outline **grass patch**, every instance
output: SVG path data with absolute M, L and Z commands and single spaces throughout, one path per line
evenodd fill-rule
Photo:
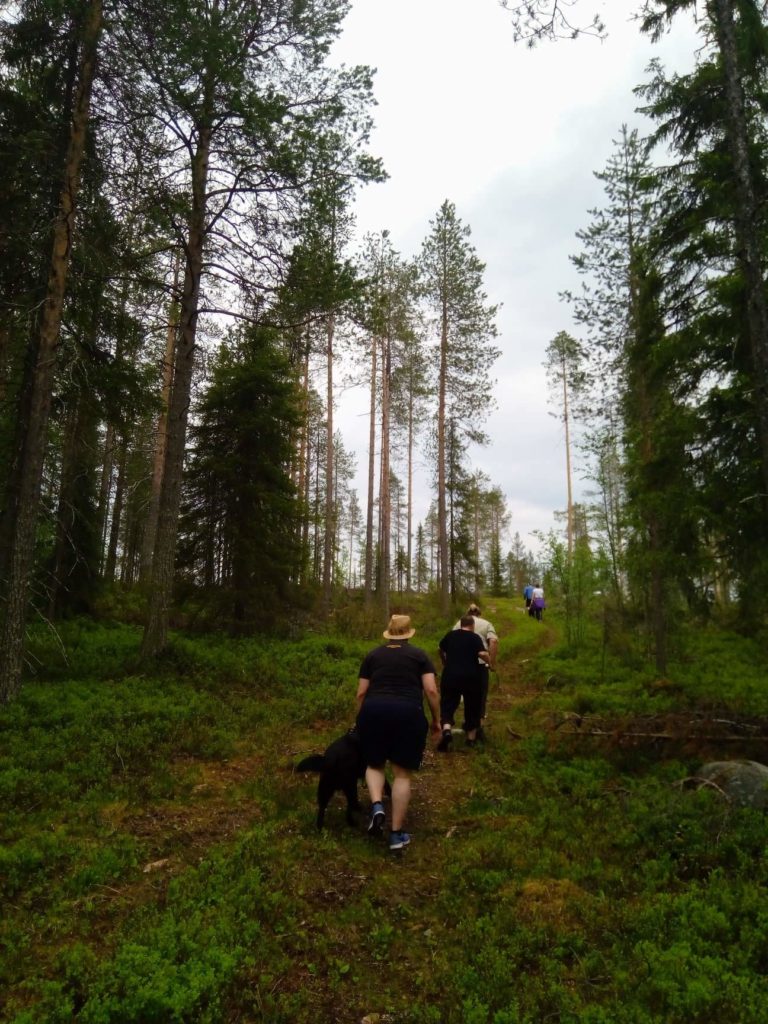
M 266 1024 L 357 1024 L 367 1013 L 387 1014 L 394 1024 L 534 1024 L 547 1020 L 601 1024 L 761 1024 L 768 1016 L 764 938 L 768 917 L 764 815 L 728 805 L 713 791 L 685 792 L 676 783 L 696 768 L 692 759 L 630 755 L 552 744 L 551 716 L 569 711 L 615 716 L 717 706 L 757 716 L 764 706 L 759 681 L 765 659 L 759 647 L 713 630 L 683 638 L 665 688 L 644 669 L 617 662 L 616 672 L 594 677 L 603 660 L 585 650 L 576 657 L 559 647 L 557 613 L 540 625 L 517 611 L 517 602 L 499 601 L 487 612 L 502 634 L 502 663 L 492 685 L 489 743 L 469 752 L 459 739 L 448 757 L 431 754 L 417 779 L 409 820 L 415 841 L 402 858 L 345 825 L 341 799 L 330 806 L 326 833 L 314 830 L 314 783 L 290 770 L 302 754 L 323 746 L 352 722 L 358 667 L 370 641 L 318 634 L 291 641 L 178 637 L 151 674 L 137 664 L 139 634 L 132 628 L 68 624 L 62 636 L 67 660 L 48 634 L 35 639 L 39 670 L 18 701 L 0 711 L 0 787 L 4 829 L 0 858 L 0 991 L 6 993 L 0 1019 L 17 1024 L 250 1021 Z M 433 657 L 445 624 L 417 611 L 418 641 Z

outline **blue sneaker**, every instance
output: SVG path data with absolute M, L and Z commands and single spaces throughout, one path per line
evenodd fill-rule
M 411 839 L 410 835 L 406 832 L 402 831 L 393 831 L 390 833 L 389 844 L 389 850 L 396 851 L 402 849 L 410 843 Z
M 378 836 L 382 834 L 386 816 L 382 802 L 375 802 L 372 806 L 371 815 L 368 826 L 368 834 L 374 836 Z

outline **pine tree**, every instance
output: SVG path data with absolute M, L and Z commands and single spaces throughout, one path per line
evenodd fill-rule
M 565 331 L 560 331 L 547 346 L 545 365 L 551 393 L 562 401 L 562 419 L 565 435 L 567 502 L 567 549 L 570 558 L 573 552 L 574 532 L 572 475 L 571 460 L 571 410 L 574 398 L 584 391 L 586 383 L 586 373 L 584 369 L 585 357 L 580 343 Z
M 91 0 L 84 12 L 77 39 L 76 82 L 69 120 L 68 140 L 61 170 L 61 187 L 53 224 L 47 285 L 29 342 L 26 358 L 27 373 L 20 396 L 17 437 L 9 472 L 2 530 L 0 534 L 0 582 L 3 588 L 2 617 L 0 621 L 0 701 L 10 700 L 20 687 L 29 582 L 32 566 L 56 356 L 75 229 L 76 207 L 82 170 L 103 13 L 101 0 Z
M 437 448 L 437 517 L 439 533 L 440 585 L 441 607 L 444 614 L 448 614 L 452 579 L 448 513 L 446 499 L 448 484 L 448 423 L 452 420 L 457 437 L 460 430 L 470 440 L 477 442 L 484 440 L 480 425 L 489 409 L 491 389 L 490 370 L 500 352 L 490 343 L 497 334 L 495 319 L 497 307 L 489 305 L 481 284 L 484 267 L 468 240 L 470 229 L 457 218 L 455 206 L 446 199 L 441 207 L 424 242 L 419 263 L 423 292 L 433 316 L 433 325 L 439 338 L 435 349 L 437 406 L 436 428 Z
M 246 0 L 230 3 L 143 2 L 125 5 L 115 27 L 123 80 L 130 84 L 120 98 L 133 113 L 132 130 L 143 133 L 148 152 L 157 154 L 157 197 L 165 203 L 185 256 L 173 381 L 167 420 L 166 449 L 153 564 L 148 620 L 142 647 L 144 655 L 158 654 L 166 642 L 188 416 L 205 275 L 222 275 L 248 293 L 254 287 L 244 266 L 231 272 L 231 251 L 254 262 L 265 253 L 265 239 L 255 235 L 247 245 L 238 229 L 273 214 L 268 198 L 293 190 L 300 196 L 313 169 L 313 157 L 327 149 L 328 137 L 363 140 L 369 123 L 364 110 L 370 95 L 370 76 L 366 69 L 331 71 L 325 65 L 328 47 L 347 8 L 341 0 L 316 0 L 296 6 L 275 1 L 255 6 Z M 187 164 L 178 162 L 177 153 L 188 154 Z

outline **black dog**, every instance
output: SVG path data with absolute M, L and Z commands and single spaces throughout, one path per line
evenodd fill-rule
M 356 825 L 355 812 L 362 811 L 357 792 L 357 781 L 364 778 L 366 766 L 356 731 L 352 729 L 343 736 L 333 742 L 322 755 L 312 755 L 302 760 L 296 767 L 297 771 L 320 772 L 317 794 L 318 812 L 316 822 L 318 830 L 323 828 L 325 811 L 331 798 L 336 791 L 340 791 L 345 795 L 347 802 L 346 818 L 350 825 Z M 389 794 L 390 788 L 387 782 L 385 789 Z

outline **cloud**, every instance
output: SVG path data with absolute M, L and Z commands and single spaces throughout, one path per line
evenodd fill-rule
M 692 23 L 683 18 L 657 48 L 641 35 L 632 17 L 638 0 L 615 0 L 602 4 L 611 35 L 603 44 L 587 38 L 529 49 L 514 45 L 508 17 L 494 0 L 355 0 L 336 53 L 339 60 L 376 66 L 375 92 L 378 100 L 371 150 L 383 158 L 391 179 L 361 192 L 356 209 L 360 233 L 389 228 L 394 245 L 408 257 L 416 254 L 443 199 L 451 198 L 461 219 L 472 227 L 472 243 L 486 266 L 485 282 L 490 302 L 501 304 L 499 319 L 501 358 L 492 370 L 498 406 L 487 422 L 491 445 L 471 451 L 473 465 L 486 471 L 507 496 L 515 529 L 531 545 L 530 531 L 553 526 L 553 510 L 565 507 L 565 458 L 561 424 L 550 415 L 543 363 L 547 344 L 561 328 L 579 334 L 558 293 L 579 283 L 568 257 L 579 250 L 575 232 L 589 223 L 588 209 L 602 204 L 601 186 L 592 173 L 604 167 L 622 123 L 640 124 L 632 88 L 643 80 L 645 67 L 654 55 L 681 69 L 691 64 L 698 41 Z M 364 501 L 368 433 L 360 428 L 366 396 L 347 394 L 338 418 L 348 446 L 359 454 L 358 486 Z M 430 499 L 430 473 L 420 473 L 419 514 L 424 515 Z M 575 471 L 577 495 L 582 492 L 577 457 Z

